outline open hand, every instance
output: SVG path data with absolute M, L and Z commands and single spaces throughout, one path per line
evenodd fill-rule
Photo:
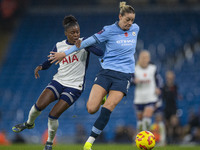
M 155 93 L 156 95 L 160 95 L 161 94 L 161 90 L 158 88 L 156 88 Z
M 136 84 L 140 84 L 142 82 L 137 78 L 136 78 L 132 81 Z
M 57 62 L 55 64 L 57 65 L 59 63 L 63 60 L 64 57 L 65 59 L 66 55 L 64 52 L 55 52 L 51 51 L 50 54 L 49 56 L 48 54 L 49 59 L 47 60 L 51 61 L 51 63 Z
M 34 71 L 34 74 L 36 79 L 40 77 L 38 72 L 41 70 L 42 70 L 42 66 L 37 66 Z

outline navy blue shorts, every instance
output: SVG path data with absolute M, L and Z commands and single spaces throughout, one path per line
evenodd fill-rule
M 107 69 L 101 69 L 99 73 L 97 75 L 95 79 L 94 84 L 97 84 L 104 88 L 107 92 L 108 94 L 110 90 L 120 91 L 124 93 L 124 95 L 126 95 L 128 91 L 130 84 L 131 76 L 132 75 L 128 73 L 124 73 Z
M 54 80 L 52 80 L 48 85 L 46 88 L 46 89 L 50 89 L 54 94 L 56 99 L 62 99 L 68 103 L 70 107 L 78 98 L 79 98 L 82 92 L 83 91 L 73 88 L 67 87 L 62 85 L 58 82 Z
M 140 111 L 138 112 L 143 111 L 144 111 L 145 107 L 147 107 L 152 106 L 155 110 L 156 106 L 156 102 L 151 102 L 153 103 L 141 104 L 135 104 L 136 111 Z

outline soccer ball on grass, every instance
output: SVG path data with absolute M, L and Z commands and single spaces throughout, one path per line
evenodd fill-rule
M 141 131 L 141 132 L 137 134 L 135 139 L 136 145 L 139 150 L 150 150 L 154 148 L 155 144 L 155 136 L 149 131 Z

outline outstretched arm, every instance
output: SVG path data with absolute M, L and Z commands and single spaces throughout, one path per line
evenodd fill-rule
M 36 79 L 40 77 L 39 73 L 37 73 L 41 70 L 46 70 L 47 69 L 52 65 L 50 61 L 48 60 L 45 61 L 41 64 L 36 67 L 34 71 L 34 74 Z M 52 51 L 55 52 L 57 52 L 57 48 L 56 45 L 55 45 Z
M 82 49 L 91 45 L 95 44 L 97 42 L 95 38 L 92 36 L 88 38 L 82 42 L 81 41 L 81 45 L 80 48 L 77 48 L 74 44 L 74 46 L 67 50 L 64 51 L 66 52 L 50 52 L 50 55 L 48 55 L 49 59 L 47 60 L 51 61 L 51 63 L 57 62 L 55 63 L 57 64 L 62 61 L 62 59 L 66 57 L 68 55 L 74 52 Z
M 96 55 L 98 56 L 102 56 L 104 54 L 103 50 L 97 47 L 92 45 L 93 46 L 86 47 L 85 49 L 90 52 L 91 52 Z
M 45 70 L 49 68 L 52 64 L 51 65 L 50 61 L 46 60 L 43 64 L 40 65 L 35 68 L 34 73 L 36 79 L 40 77 L 38 72 L 41 70 Z

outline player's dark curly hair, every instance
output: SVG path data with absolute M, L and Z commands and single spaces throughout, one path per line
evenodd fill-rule
M 70 15 L 69 16 L 65 16 L 63 22 L 64 29 L 66 30 L 70 27 L 76 25 L 78 25 L 78 21 L 77 20 L 74 16 Z

